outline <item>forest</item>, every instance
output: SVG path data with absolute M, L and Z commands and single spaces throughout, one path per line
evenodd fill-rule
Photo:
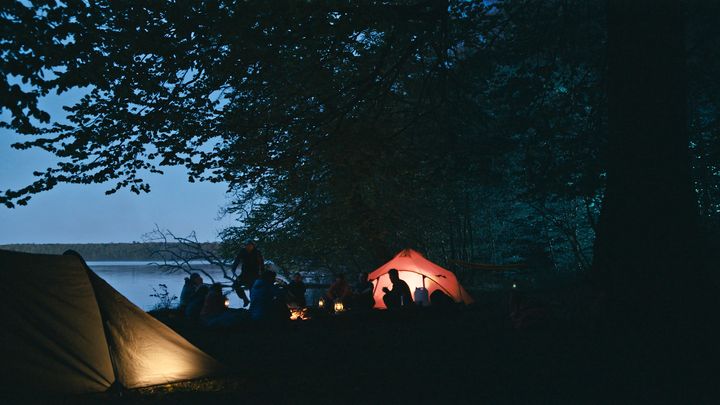
M 219 283 L 210 294 L 199 278 L 188 278 L 181 295 L 204 291 L 197 302 L 199 321 L 174 308 L 149 314 L 134 308 L 149 335 L 161 330 L 230 365 L 229 373 L 214 379 L 141 391 L 104 392 L 97 403 L 164 401 L 278 403 L 717 403 L 720 393 L 717 381 L 720 291 L 720 52 L 720 2 L 707 0 L 275 0 L 136 0 L 32 0 L 0 2 L 0 127 L 23 137 L 12 148 L 48 151 L 57 163 L 37 169 L 27 186 L 0 190 L 0 203 L 9 209 L 35 203 L 34 197 L 64 184 L 104 184 L 108 193 L 153 193 L 150 176 L 181 168 L 189 181 L 227 185 L 227 202 L 221 212 L 237 219 L 208 244 L 156 227 L 145 244 L 21 246 L 34 251 L 74 248 L 90 260 L 141 257 L 145 247 L 174 248 L 191 256 L 170 256 L 177 262 L 208 256 L 224 267 L 237 255 L 242 275 L 232 270 L 233 292 L 241 297 L 250 288 L 249 310 L 229 307 Z M 328 289 L 324 297 L 294 309 L 311 317 L 294 322 L 265 261 L 301 278 L 319 270 L 350 294 L 343 274 L 357 278 L 371 305 L 357 311 Z M 60 321 L 26 322 L 22 298 L 11 286 L 35 293 L 43 283 L 2 272 L 5 317 L 17 320 L 17 342 L 24 344 L 24 328 L 64 325 Z M 418 304 L 401 272 L 410 273 L 425 292 L 427 282 L 455 284 L 426 308 Z M 132 335 L 131 323 L 108 324 L 108 311 L 95 311 L 98 336 L 148 343 Z M 239 317 L 232 327 L 214 328 L 202 323 L 201 307 Z M 275 305 L 276 325 L 248 316 L 259 305 Z M 93 300 L 113 288 L 88 278 Z M 47 104 L 50 97 L 64 101 L 63 114 L 49 114 Z M 378 268 L 403 249 L 395 259 L 409 268 Z M 121 297 L 116 300 L 84 308 L 115 308 Z M 154 367 L 175 363 L 177 356 L 166 362 L 136 361 Z M 56 312 L 33 311 L 41 321 Z M 18 264 L 17 253 L 0 252 Z
M 224 209 L 241 219 L 219 235 L 227 256 L 248 240 L 257 240 L 265 256 L 284 268 L 353 272 L 375 268 L 402 248 L 411 247 L 457 272 L 470 284 L 486 273 L 461 269 L 455 263 L 525 264 L 533 277 L 573 277 L 587 280 L 619 307 L 633 304 L 639 317 L 658 303 L 656 296 L 677 297 L 662 303 L 664 309 L 708 305 L 717 276 L 709 269 L 720 216 L 719 66 L 720 4 L 708 1 L 602 1 L 578 0 L 334 2 L 256 1 L 99 2 L 49 1 L 3 3 L 0 13 L 2 23 L 0 97 L 5 114 L 0 125 L 27 136 L 15 149 L 39 148 L 59 157 L 56 166 L 38 169 L 34 183 L 0 194 L 0 202 L 10 207 L 32 203 L 31 197 L 63 183 L 107 183 L 107 192 L 152 192 L 144 177 L 170 166 L 185 166 L 189 181 L 225 182 L 232 200 Z M 54 117 L 43 110 L 43 97 L 77 88 L 86 89 L 86 95 L 65 105 L 66 117 Z

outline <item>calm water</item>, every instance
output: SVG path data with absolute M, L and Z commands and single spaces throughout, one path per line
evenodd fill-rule
M 159 291 L 159 284 L 165 284 L 170 294 L 179 297 L 173 302 L 177 304 L 184 283 L 184 279 L 187 275 L 183 272 L 169 273 L 162 271 L 155 265 L 145 262 L 127 262 L 113 261 L 95 262 L 91 261 L 87 263 L 94 271 L 133 303 L 145 310 L 150 310 L 158 303 L 158 299 L 151 296 L 154 288 Z M 213 277 L 215 282 L 229 284 L 230 282 L 223 278 L 221 270 L 216 267 L 206 264 L 200 264 L 196 267 L 201 268 Z M 306 296 L 309 302 L 316 302 L 322 294 L 322 289 L 308 289 Z M 231 308 L 241 308 L 242 302 L 235 293 L 231 292 L 228 296 Z M 309 274 L 306 281 L 323 282 L 318 275 Z M 211 282 L 207 277 L 203 276 L 205 283 Z M 225 293 L 230 289 L 224 289 Z

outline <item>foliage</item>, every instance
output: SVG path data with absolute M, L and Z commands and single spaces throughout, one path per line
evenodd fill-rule
M 455 259 L 489 262 L 529 261 L 549 271 L 584 270 L 590 261 L 594 227 L 603 195 L 606 164 L 605 11 L 603 3 L 589 0 L 426 1 L 358 2 L 231 1 L 134 3 L 103 0 L 91 3 L 72 0 L 64 2 L 3 3 L 0 15 L 3 57 L 0 99 L 11 117 L 0 124 L 29 137 L 14 147 L 47 149 L 61 159 L 57 166 L 37 173 L 37 181 L 25 188 L 5 191 L 0 201 L 8 206 L 27 203 L 32 195 L 63 183 L 110 183 L 108 194 L 126 187 L 137 193 L 151 190 L 142 177 L 165 166 L 185 166 L 189 181 L 227 182 L 233 200 L 226 211 L 241 215 L 239 223 L 223 232 L 223 256 L 228 256 L 247 239 L 260 240 L 263 252 L 285 269 L 368 270 L 403 247 L 415 247 L 442 264 L 451 265 Z M 690 1 L 690 35 L 691 105 L 696 186 L 705 216 L 717 215 L 719 147 L 716 120 L 718 106 L 715 63 L 705 63 L 705 55 L 717 53 L 714 19 L 718 7 Z M 41 110 L 43 95 L 82 86 L 88 95 L 66 108 L 68 117 L 51 117 Z M 175 264 L 187 270 L 187 258 L 204 257 L 195 239 L 183 238 Z M 163 244 L 176 237 L 160 233 Z
M 153 293 L 149 296 L 157 299 L 157 303 L 153 306 L 153 310 L 169 309 L 174 307 L 174 302 L 179 298 L 175 295 L 171 295 L 166 284 L 158 284 L 158 288 L 153 287 Z

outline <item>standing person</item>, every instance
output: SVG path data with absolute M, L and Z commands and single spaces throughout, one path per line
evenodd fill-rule
M 410 289 L 406 282 L 399 278 L 398 270 L 392 269 L 387 272 L 392 283 L 392 291 L 386 287 L 382 289 L 385 294 L 383 300 L 387 308 L 390 309 L 402 308 L 404 306 L 412 305 L 413 301 Z
M 302 280 L 302 277 L 300 273 L 295 273 L 293 276 L 293 280 L 289 283 L 287 287 L 288 303 L 296 304 L 298 307 L 302 308 L 306 307 L 306 297 L 305 299 L 306 286 Z
M 243 301 L 243 306 L 247 306 L 250 302 L 244 290 L 246 288 L 250 289 L 263 271 L 264 269 L 264 260 L 262 254 L 257 248 L 255 242 L 249 241 L 236 257 L 233 263 L 231 271 L 235 274 L 238 266 L 242 263 L 241 272 L 233 284 L 233 288 L 237 294 Z

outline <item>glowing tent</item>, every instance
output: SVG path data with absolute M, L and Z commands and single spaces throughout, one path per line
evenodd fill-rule
M 473 302 L 472 298 L 458 281 L 455 274 L 429 261 L 416 251 L 408 248 L 399 253 L 391 260 L 371 273 L 368 278 L 374 285 L 375 308 L 385 308 L 383 300 L 383 287 L 392 288 L 388 273 L 390 269 L 397 269 L 400 278 L 406 282 L 412 291 L 419 287 L 425 287 L 430 295 L 436 290 L 440 290 L 451 298 L 457 303 L 469 304 Z
M 169 328 L 134 305 L 92 271 L 78 255 L 44 255 L 20 253 L 0 250 L 0 320 L 3 324 L 0 330 L 0 380 L 3 388 L 50 392 L 77 393 L 104 391 L 114 385 L 129 388 L 135 388 L 198 378 L 218 371 L 221 365 Z

